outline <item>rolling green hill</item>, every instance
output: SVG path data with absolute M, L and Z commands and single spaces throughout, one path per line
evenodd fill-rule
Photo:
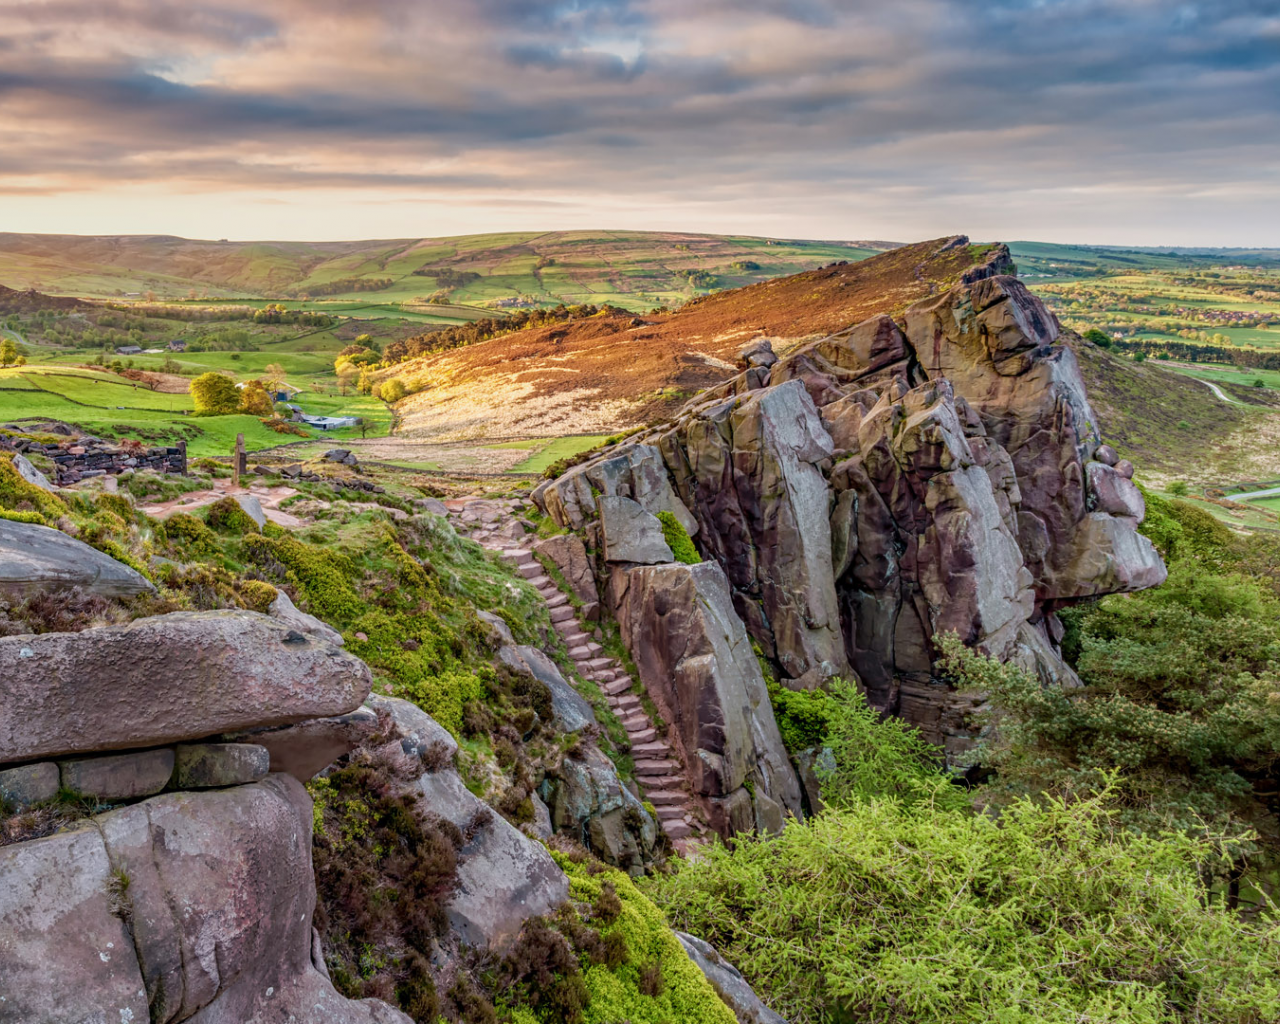
M 290 299 L 347 310 L 395 305 L 397 313 L 439 319 L 442 302 L 458 304 L 452 316 L 466 320 L 468 306 L 608 302 L 637 310 L 684 300 L 694 295 L 800 272 L 840 260 L 856 260 L 874 254 L 878 245 L 665 232 L 573 231 L 489 234 L 436 238 L 340 242 L 244 242 L 191 240 L 170 236 L 70 236 L 0 233 L 0 284 L 52 294 L 103 298 L 214 299 Z

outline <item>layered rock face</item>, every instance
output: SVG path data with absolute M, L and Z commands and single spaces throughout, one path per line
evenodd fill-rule
M 632 580 L 626 587 L 612 581 L 605 595 L 628 636 L 651 641 L 644 619 L 661 620 L 693 595 L 668 581 L 639 614 L 631 589 L 644 569 L 611 560 L 608 518 L 593 518 L 587 497 L 624 496 L 652 513 L 667 509 L 687 523 L 700 551 L 724 569 L 738 616 L 789 686 L 806 689 L 838 675 L 858 677 L 874 705 L 909 719 L 953 752 L 967 746 L 966 703 L 933 676 L 934 636 L 950 630 L 987 652 L 1034 668 L 1043 678 L 1069 682 L 1074 678 L 1055 650 L 1061 631 L 1053 611 L 1083 597 L 1152 587 L 1165 579 L 1165 567 L 1149 542 L 1135 531 L 1145 511 L 1129 466 L 1101 443 L 1076 362 L 1053 315 L 1011 275 L 1006 251 L 997 250 L 949 290 L 908 309 L 900 320 L 880 315 L 777 358 L 759 342 L 742 356 L 747 370 L 688 404 L 675 422 L 616 447 L 537 490 L 534 497 L 559 524 L 581 531 L 600 559 L 599 571 Z M 665 479 L 654 475 L 655 451 L 666 470 Z M 638 664 L 652 655 L 632 643 Z
M 180 613 L 135 621 L 130 626 L 7 638 L 0 652 L 0 794 L 19 806 L 49 801 L 61 790 L 114 807 L 62 832 L 3 847 L 0 858 L 0 1019 L 18 1021 L 192 1021 L 201 1024 L 266 1024 L 301 1019 L 398 1024 L 409 1018 L 376 1001 L 350 1002 L 337 994 L 313 954 L 312 913 L 316 897 L 311 858 L 312 804 L 297 777 L 278 773 L 276 752 L 254 741 L 258 735 L 220 736 L 221 729 L 243 726 L 270 727 L 276 748 L 317 769 L 355 746 L 376 715 L 356 713 L 371 687 L 368 667 L 339 648 L 252 612 Z M 288 744 L 279 733 L 297 731 Z

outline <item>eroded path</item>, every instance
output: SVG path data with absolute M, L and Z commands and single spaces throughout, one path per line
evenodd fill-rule
M 227 481 L 216 483 L 210 489 L 186 493 L 168 501 L 140 506 L 142 512 L 155 519 L 164 519 L 176 512 L 187 512 L 210 505 L 228 496 L 249 495 L 257 498 L 267 519 L 285 528 L 296 528 L 306 525 L 305 521 L 279 508 L 281 503 L 299 493 L 296 489 L 286 486 L 269 487 L 252 485 L 236 487 Z

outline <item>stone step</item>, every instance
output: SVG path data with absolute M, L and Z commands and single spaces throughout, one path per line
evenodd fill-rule
M 516 571 L 527 579 L 531 579 L 545 574 L 543 567 L 536 560 L 516 565 Z
M 670 821 L 679 820 L 683 821 L 687 812 L 686 807 L 683 804 L 679 805 L 669 805 L 659 806 L 655 805 L 655 809 L 658 819 L 664 823 Z
M 548 606 L 553 609 L 570 603 L 568 597 L 558 590 L 553 588 L 549 591 L 540 591 Z
M 531 577 L 526 577 L 527 581 L 536 589 L 540 589 L 552 582 L 549 577 L 543 575 Z
M 684 792 L 676 790 L 669 790 L 655 789 L 645 793 L 645 799 L 656 808 L 667 806 L 678 806 L 683 810 L 689 797 Z
M 652 724 L 646 715 L 642 713 L 631 713 L 620 719 L 622 725 L 629 733 L 633 730 L 641 730 L 647 728 L 651 728 Z
M 685 838 L 693 834 L 693 829 L 683 820 L 669 822 L 662 822 L 664 832 L 673 840 Z
M 559 633 L 563 636 L 573 634 L 579 634 L 583 636 L 583 643 L 587 642 L 585 633 L 581 625 L 573 615 L 566 617 L 563 616 L 556 620 L 553 620 L 553 624 Z
M 554 624 L 574 619 L 574 613 L 571 606 L 565 604 L 551 610 L 550 616 Z
M 594 656 L 598 656 L 603 654 L 604 648 L 598 642 L 590 641 L 586 645 L 590 654 Z
M 618 665 L 612 658 L 602 657 L 591 659 L 586 666 L 592 671 L 600 671 L 606 669 L 614 668 Z
M 630 716 L 643 713 L 639 698 L 631 694 L 625 694 L 609 700 L 610 704 L 616 712 Z
M 586 645 L 580 645 L 578 646 L 570 646 L 568 652 L 569 657 L 575 661 L 584 662 L 590 659 L 590 651 Z M 568 643 L 568 637 L 565 642 Z
M 637 746 L 655 742 L 658 736 L 657 731 L 651 726 L 633 729 L 627 729 L 628 736 L 628 740 L 632 746 L 632 751 L 636 752 Z
M 676 761 L 664 758 L 658 759 L 640 758 L 635 761 L 635 775 L 640 776 L 674 776 L 680 771 L 680 765 Z
M 638 759 L 667 758 L 671 752 L 671 748 L 665 741 L 654 741 L 633 743 L 631 747 L 631 754 Z
M 629 691 L 631 687 L 631 680 L 625 677 L 620 679 L 614 679 L 602 682 L 602 690 L 608 696 L 620 695 Z
M 508 549 L 502 555 L 502 559 L 507 562 L 515 564 L 526 563 L 530 561 L 533 557 L 533 553 L 528 549 L 517 547 L 518 548 Z

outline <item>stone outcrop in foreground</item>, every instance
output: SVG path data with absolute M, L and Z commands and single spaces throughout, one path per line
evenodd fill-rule
M 1045 680 L 1075 681 L 1056 649 L 1062 630 L 1055 610 L 1082 598 L 1149 587 L 1164 581 L 1166 568 L 1150 543 L 1136 531 L 1145 510 L 1129 464 L 1101 441 L 1074 355 L 1053 315 L 1014 277 L 1006 248 L 997 247 L 950 289 L 908 309 L 900 319 L 880 315 L 778 357 L 758 341 L 743 353 L 744 372 L 691 401 L 673 422 L 614 446 L 535 491 L 534 498 L 556 522 L 583 535 L 638 664 L 661 656 L 649 650 L 664 620 L 690 613 L 696 591 L 636 539 L 647 515 L 670 511 L 687 527 L 701 553 L 722 567 L 738 618 L 790 688 L 810 688 L 838 675 L 858 678 L 876 706 L 906 718 L 953 753 L 970 745 L 965 702 L 933 675 L 934 637 L 952 629 L 968 644 L 1036 670 Z M 744 694 L 736 689 L 675 716 L 691 760 L 707 759 Z M 661 672 L 677 666 L 657 664 L 645 682 L 662 692 Z M 641 608 L 632 594 L 639 579 L 648 593 Z

